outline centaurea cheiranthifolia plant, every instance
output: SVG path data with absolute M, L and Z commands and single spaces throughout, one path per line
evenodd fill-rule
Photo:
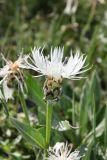
M 26 61 L 26 65 L 30 67 L 29 68 L 39 73 L 41 77 L 42 76 L 46 76 L 46 78 L 43 89 L 44 91 L 44 98 L 46 102 L 47 100 L 46 115 L 46 143 L 48 148 L 50 141 L 51 126 L 52 106 L 52 104 L 50 107 L 50 103 L 54 100 L 56 100 L 60 97 L 62 88 L 62 83 L 63 79 L 79 80 L 79 79 L 83 78 L 80 74 L 85 72 L 90 69 L 86 67 L 88 66 L 86 65 L 85 64 L 86 60 L 86 56 L 82 55 L 81 56 L 79 51 L 78 50 L 74 56 L 73 57 L 72 51 L 69 58 L 65 58 L 64 60 L 64 48 L 56 47 L 53 49 L 51 49 L 50 54 L 46 56 L 43 54 L 43 50 L 45 49 L 38 48 L 34 48 L 32 51 L 32 52 L 31 56 L 28 57 Z
M 85 72 L 91 68 L 87 68 L 87 65 L 85 65 L 86 60 L 86 56 L 82 55 L 81 56 L 79 51 L 73 56 L 72 52 L 70 56 L 71 57 L 64 58 L 64 49 L 59 47 L 57 47 L 53 49 L 52 48 L 49 55 L 45 56 L 44 57 L 43 50 L 44 49 L 38 48 L 34 48 L 31 55 L 23 56 L 22 55 L 14 62 L 6 60 L 3 56 L 4 61 L 5 59 L 6 65 L 2 68 L 0 69 L 1 85 L 6 83 L 5 87 L 6 85 L 9 89 L 9 82 L 15 80 L 19 85 L 22 91 L 23 89 L 23 82 L 24 82 L 22 69 L 31 69 L 41 74 L 39 75 L 42 76 L 46 76 L 46 80 L 45 80 L 43 89 L 44 91 L 44 98 L 46 103 L 47 101 L 46 110 L 46 127 L 42 128 L 38 130 L 34 128 L 30 125 L 29 120 L 28 113 L 26 112 L 26 108 L 23 109 L 27 118 L 29 125 L 24 124 L 14 118 L 10 118 L 10 119 L 13 124 L 22 134 L 27 139 L 29 139 L 30 143 L 35 144 L 36 144 L 40 147 L 45 150 L 49 148 L 50 144 L 51 131 L 52 125 L 51 127 L 52 115 L 52 104 L 51 102 L 56 100 L 59 99 L 60 95 L 61 95 L 62 85 L 63 79 L 79 80 L 83 78 L 80 74 Z M 63 143 L 57 143 L 54 147 L 48 150 L 48 160 L 56 160 L 56 158 L 59 160 L 79 160 L 81 157 L 78 151 L 71 152 L 71 149 L 69 149 L 68 145 Z M 41 129 L 45 130 L 45 134 L 42 135 Z M 9 95 L 7 99 L 11 97 Z M 22 105 L 24 104 L 23 102 Z

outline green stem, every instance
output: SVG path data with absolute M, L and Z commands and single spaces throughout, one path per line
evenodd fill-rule
M 50 106 L 48 101 L 47 103 L 46 110 L 46 146 L 48 147 L 50 143 L 51 129 L 52 113 L 52 108 L 53 108 L 51 104 Z
M 30 126 L 30 122 L 28 113 L 26 103 L 24 97 L 23 93 L 22 95 L 21 93 L 19 96 L 22 108 L 25 115 L 26 121 Z

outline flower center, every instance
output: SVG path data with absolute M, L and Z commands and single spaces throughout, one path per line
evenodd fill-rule
M 46 81 L 45 81 L 43 89 L 44 91 L 44 99 L 47 100 L 58 100 L 62 92 L 62 86 L 61 88 L 62 80 L 62 76 L 60 79 L 56 79 L 53 77 L 47 77 Z
M 19 67 L 19 64 L 16 62 L 13 63 L 12 61 L 10 64 L 10 69 L 14 72 L 16 72 Z

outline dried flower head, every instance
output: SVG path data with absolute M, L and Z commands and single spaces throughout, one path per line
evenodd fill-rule
M 84 78 L 79 76 L 79 74 L 85 72 L 90 69 L 85 68 L 88 66 L 84 66 L 86 59 L 87 58 L 83 56 L 85 55 L 80 55 L 80 53 L 79 51 L 73 56 L 72 52 L 69 58 L 67 58 L 63 59 L 64 49 L 59 47 L 57 47 L 53 49 L 52 48 L 50 53 L 48 56 L 44 56 L 43 53 L 43 49 L 39 48 L 34 48 L 32 51 L 32 56 L 28 58 L 26 62 L 30 69 L 32 69 L 40 73 L 40 77 L 41 75 L 45 75 L 46 76 L 46 80 L 44 84 L 44 89 L 45 99 L 57 99 L 61 92 L 61 84 L 63 79 L 65 78 L 75 80 L 77 80 L 82 78 Z M 28 60 L 29 58 L 30 62 Z
M 17 83 L 20 87 L 20 88 L 23 92 L 23 83 L 24 85 L 23 73 L 21 69 L 22 68 L 27 68 L 27 64 L 26 66 L 25 61 L 28 57 L 29 56 L 22 56 L 22 53 L 19 57 L 17 61 L 13 62 L 9 60 L 9 61 L 6 59 L 5 58 L 2 53 L 2 59 L 5 61 L 6 65 L 5 64 L 3 68 L 0 68 L 0 77 L 1 79 L 0 84 L 2 84 L 4 98 L 7 100 L 12 98 L 13 92 L 13 88 L 14 82 L 18 82 Z
M 81 160 L 79 159 L 85 155 L 83 154 L 84 155 L 80 155 L 80 151 L 78 150 L 74 150 L 76 151 L 72 152 L 72 147 L 66 143 L 67 144 L 63 143 L 57 142 L 54 147 L 50 147 L 48 151 L 48 156 L 47 160 Z

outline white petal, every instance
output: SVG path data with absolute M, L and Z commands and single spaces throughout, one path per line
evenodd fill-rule
M 74 150 L 76 151 L 72 152 L 71 153 L 72 147 L 68 146 L 68 145 L 66 142 L 65 144 L 62 142 L 63 143 L 57 142 L 54 147 L 50 147 L 48 151 L 48 156 L 47 160 L 81 160 L 79 159 L 85 155 L 80 156 L 79 153 L 81 152 L 78 150 Z
M 84 66 L 86 59 L 87 58 L 82 55 L 81 56 L 79 50 L 73 57 L 72 52 L 70 57 L 67 62 L 68 63 L 65 63 L 66 59 L 66 57 L 64 61 L 63 58 L 63 51 L 64 49 L 59 47 L 55 47 L 54 49 L 51 48 L 50 54 L 48 56 L 44 56 L 43 53 L 43 49 L 39 48 L 34 48 L 32 51 L 32 57 L 29 57 L 26 62 L 30 69 L 32 69 L 37 72 L 41 74 L 39 75 L 44 75 L 48 76 L 53 77 L 56 79 L 60 79 L 61 77 L 71 79 L 79 79 L 83 77 L 77 76 L 81 73 L 85 72 L 90 69 L 85 68 Z M 28 61 L 29 59 L 30 61 L 30 62 Z
M 27 60 L 27 64 L 29 64 L 29 67 L 32 67 L 30 68 L 44 75 L 51 76 L 58 78 L 61 77 L 62 70 L 63 66 L 62 57 L 63 59 L 63 49 L 57 47 L 53 49 L 52 48 L 49 56 L 44 56 L 43 53 L 43 49 L 39 48 L 34 48 L 32 51 L 32 58 L 29 58 L 29 60 L 30 60 L 32 64 L 30 64 Z
M 8 87 L 7 82 L 8 81 L 4 81 L 3 84 L 3 91 L 4 97 L 6 101 L 9 99 L 13 99 L 13 94 L 14 90 L 13 89 Z
M 63 72 L 62 76 L 65 78 L 74 79 L 83 78 L 77 75 L 79 74 L 87 71 L 89 69 L 84 69 L 84 65 L 87 57 L 82 57 L 84 56 L 79 54 L 81 53 L 77 52 L 74 56 L 73 58 L 72 53 L 67 63 L 63 68 Z
M 18 59 L 18 61 L 17 59 L 14 63 L 18 64 L 19 68 L 22 68 L 29 69 L 29 67 L 26 62 L 29 57 L 29 55 L 23 55 L 21 53 Z
M 0 77 L 2 77 L 6 76 L 9 72 L 9 67 L 10 66 L 6 65 L 2 68 L 0 68 Z

